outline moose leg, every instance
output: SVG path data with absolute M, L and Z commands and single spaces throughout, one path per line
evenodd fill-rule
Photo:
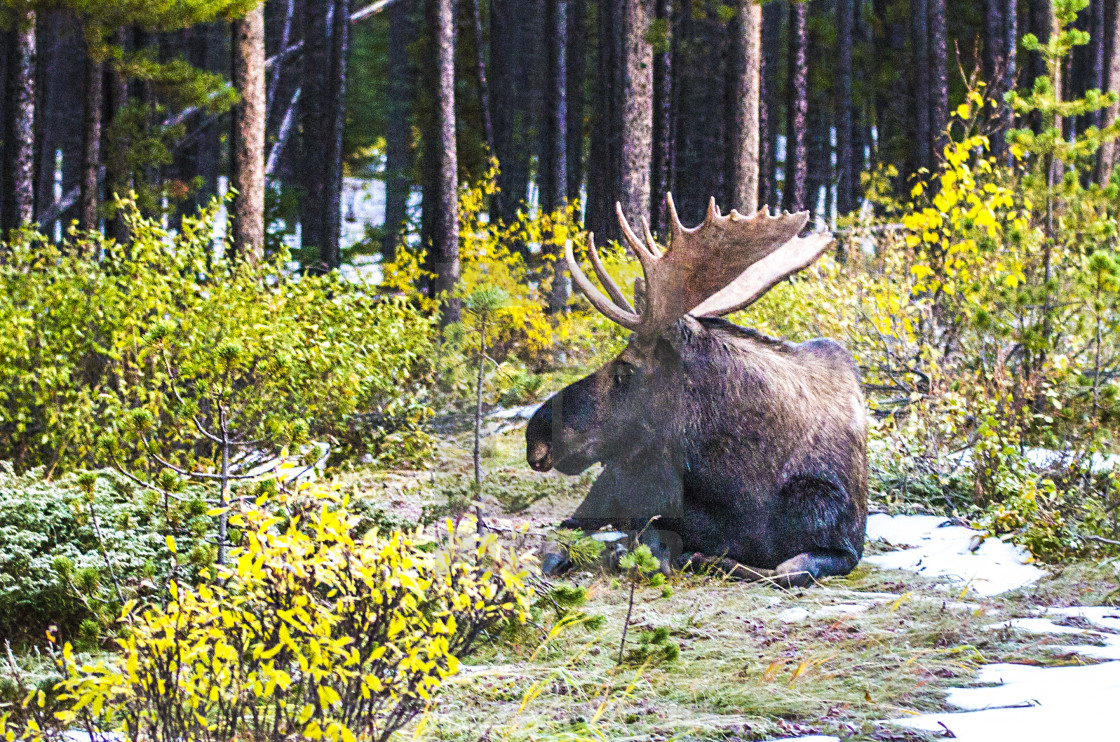
M 733 579 L 751 582 L 765 582 L 782 588 L 807 587 L 823 577 L 846 574 L 853 569 L 858 559 L 838 552 L 804 552 L 783 562 L 774 569 L 768 569 L 748 566 L 725 557 L 712 557 L 697 553 L 682 557 L 683 567 L 693 569 L 707 569 Z

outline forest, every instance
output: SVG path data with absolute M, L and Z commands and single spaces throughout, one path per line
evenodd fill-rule
M 1120 666 L 1120 0 L 0 0 L 0 681 L 0 736 L 9 742 L 391 740 L 1016 740 L 1101 739 L 1116 728 Z

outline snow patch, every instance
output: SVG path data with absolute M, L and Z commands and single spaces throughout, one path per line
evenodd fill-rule
M 1106 662 L 1096 665 L 1047 668 L 1012 664 L 993 664 L 981 668 L 976 680 L 986 687 L 960 688 L 949 691 L 946 701 L 964 712 L 931 714 L 893 722 L 907 727 L 945 734 L 946 729 L 963 742 L 986 742 L 997 739 L 1013 739 L 1017 742 L 1051 742 L 1058 739 L 1111 740 L 1116 738 L 1115 704 L 1120 695 L 1120 662 Z M 1053 650 L 1112 660 L 1120 659 L 1120 633 L 1120 607 L 1074 607 L 1045 609 L 1047 616 L 1082 619 L 1093 629 L 1060 625 L 1045 616 L 1014 619 L 994 625 L 993 629 L 1014 629 L 1039 634 L 1089 636 L 1105 641 L 1105 646 L 1054 646 Z
M 1023 548 L 967 527 L 954 525 L 947 518 L 925 515 L 900 515 L 872 514 L 867 521 L 867 539 L 907 548 L 896 551 L 865 557 L 866 561 L 882 568 L 906 570 L 936 577 L 945 577 L 983 596 L 992 596 L 1034 583 L 1045 574 L 1040 568 L 1028 563 L 1029 553 Z
M 541 405 L 539 403 L 511 408 L 500 408 L 490 413 L 487 416 L 504 420 L 529 420 Z

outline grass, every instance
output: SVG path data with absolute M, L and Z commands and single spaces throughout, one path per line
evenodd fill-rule
M 979 665 L 991 662 L 1022 662 L 1044 665 L 1088 662 L 1082 657 L 1055 654 L 1047 647 L 1069 640 L 990 627 L 1009 618 L 1035 614 L 1041 605 L 1100 604 L 1116 586 L 1116 574 L 1109 565 L 1074 563 L 1055 570 L 1038 584 L 1011 594 L 980 599 L 913 573 L 883 571 L 863 564 L 851 574 L 805 590 L 785 591 L 694 574 L 673 574 L 668 592 L 659 587 L 638 590 L 630 636 L 664 627 L 681 650 L 678 660 L 635 667 L 615 664 L 629 590 L 615 575 L 584 571 L 567 580 L 588 590 L 584 614 L 603 618 L 554 629 L 547 614 L 516 641 L 495 643 L 451 681 L 430 713 L 401 733 L 406 737 L 454 742 L 542 740 L 632 742 L 643 740 L 756 740 L 829 733 L 846 740 L 925 740 L 925 736 L 880 722 L 943 709 L 946 689 L 970 684 Z M 355 470 L 336 476 L 335 483 L 376 528 L 409 527 L 471 501 L 467 434 L 443 439 L 431 471 Z M 543 534 L 574 510 L 596 474 L 571 477 L 531 472 L 523 461 L 524 426 L 492 430 L 488 440 L 482 500 L 489 524 L 529 527 L 530 538 L 543 545 Z
M 1008 595 L 979 599 L 912 573 L 885 571 L 868 566 L 810 589 L 787 592 L 695 575 L 674 575 L 669 598 L 658 587 L 639 590 L 631 632 L 667 627 L 682 651 L 676 662 L 637 667 L 615 665 L 628 592 L 612 574 L 581 573 L 570 580 L 588 589 L 587 614 L 605 617 L 599 630 L 579 624 L 548 637 L 535 628 L 524 642 L 494 647 L 456 679 L 423 724 L 422 736 L 452 742 L 496 739 L 615 740 L 748 740 L 817 734 L 869 740 L 925 739 L 919 734 L 880 722 L 943 709 L 946 688 L 968 685 L 979 665 L 993 661 L 1048 665 L 1087 662 L 1081 657 L 1056 655 L 1046 647 L 1064 639 L 988 628 L 1002 620 L 1032 613 L 1041 605 L 1094 604 L 1116 587 L 1115 574 L 1106 566 L 1074 563 L 1036 585 Z M 515 524 L 528 523 L 539 531 L 567 516 L 582 498 L 594 476 L 567 478 L 530 472 L 523 462 L 523 426 L 494 431 L 486 450 L 488 509 Z M 463 444 L 451 439 L 439 459 L 445 476 L 467 465 Z
M 616 667 L 615 657 L 626 605 L 626 591 L 604 575 L 580 575 L 576 579 L 590 591 L 587 611 L 607 618 L 600 631 L 575 626 L 535 651 L 532 644 L 499 648 L 457 680 L 429 721 L 428 734 L 443 740 L 475 740 L 488 728 L 493 739 L 586 738 L 617 740 L 766 738 L 815 733 L 836 735 L 846 739 L 888 739 L 899 731 L 876 722 L 942 709 L 945 688 L 968 684 L 978 665 L 989 662 L 1061 664 L 1080 660 L 1056 656 L 1045 647 L 1062 639 L 987 628 L 992 624 L 1031 609 L 1037 594 L 1032 591 L 985 601 L 961 598 L 919 577 L 862 568 L 850 575 L 807 590 L 790 592 L 692 576 L 675 576 L 673 596 L 662 599 L 660 589 L 641 590 L 633 626 L 640 630 L 667 626 L 682 652 L 675 663 L 642 668 Z M 1080 593 L 1083 582 L 1058 576 L 1039 588 L 1053 595 Z

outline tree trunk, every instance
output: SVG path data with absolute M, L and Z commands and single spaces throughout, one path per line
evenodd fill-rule
M 763 205 L 778 207 L 777 168 L 777 136 L 780 123 L 780 78 L 781 74 L 780 55 L 780 40 L 782 21 L 782 5 L 777 2 L 771 2 L 762 7 L 762 53 L 760 63 L 759 159 L 760 167 L 759 202 Z
M 346 107 L 347 63 L 349 54 L 350 0 L 335 0 L 334 17 L 331 34 L 330 96 L 329 100 L 327 169 L 325 186 L 326 208 L 325 241 L 320 251 L 320 261 L 334 270 L 341 264 L 341 204 L 343 173 L 343 150 Z
M 410 147 L 411 130 L 410 114 L 413 92 L 413 73 L 409 59 L 409 46 L 412 42 L 413 32 L 411 14 L 412 0 L 397 0 L 390 8 L 390 32 L 388 56 L 389 70 L 387 105 L 385 184 L 386 196 L 384 233 L 382 247 L 383 260 L 387 262 L 394 260 L 407 216 L 407 205 L 410 188 L 409 172 L 412 162 Z
M 728 150 L 727 191 L 730 197 L 727 208 L 735 208 L 745 214 L 752 214 L 758 209 L 760 79 L 762 7 L 751 0 L 739 0 L 735 18 L 732 24 L 731 56 L 729 63 L 731 82 L 728 92 L 733 108 Z
M 550 214 L 564 207 L 568 188 L 566 147 L 568 118 L 567 105 L 567 0 L 545 0 L 545 26 L 546 64 L 544 86 L 544 125 L 540 166 L 540 205 L 542 214 Z M 563 244 L 558 245 L 552 239 L 553 257 L 553 279 L 549 299 L 549 310 L 555 314 L 562 311 L 569 297 L 564 271 Z
M 522 0 L 491 0 L 491 54 L 490 59 L 492 110 L 496 156 L 499 162 L 498 192 L 496 196 L 497 219 L 505 223 L 513 222 L 528 195 L 530 163 L 532 151 L 531 58 L 539 40 L 534 33 L 536 26 L 535 3 L 530 4 Z
M 983 59 L 985 76 L 990 86 L 989 93 L 1002 104 L 1002 96 L 1006 92 L 1007 66 L 1007 35 L 1004 16 L 1006 0 L 984 0 Z M 1001 158 L 1006 150 L 1004 138 L 1006 127 L 1003 116 L 999 116 L 999 122 L 990 135 L 990 147 L 994 157 Z
M 126 245 L 129 241 L 129 231 L 121 212 L 113 207 L 113 197 L 127 198 L 130 190 L 129 169 L 127 162 L 127 154 L 123 149 L 126 145 L 122 142 L 115 142 L 106 136 L 104 143 L 106 150 L 106 198 L 109 202 L 111 216 L 107 225 L 107 235 L 121 245 Z M 123 73 L 119 64 L 111 63 L 107 66 L 109 126 L 118 123 L 129 101 L 128 79 Z M 127 35 L 125 29 L 119 29 L 115 35 L 113 43 L 122 53 L 127 51 Z
M 1105 76 L 1105 50 L 1106 42 L 1104 0 L 1091 0 L 1089 9 L 1090 39 L 1087 49 L 1089 56 L 1089 74 L 1086 83 L 1087 90 L 1104 90 L 1106 85 Z M 1090 112 L 1085 116 L 1087 126 L 1093 126 L 1100 127 L 1103 117 L 1103 109 Z
M 650 197 L 650 177 L 652 157 L 653 93 L 652 47 L 647 38 L 652 18 L 652 0 L 625 0 L 623 22 L 624 38 L 622 105 L 621 172 L 620 202 L 625 214 L 632 220 L 649 217 Z
M 786 145 L 784 195 L 784 208 L 792 213 L 806 209 L 807 185 L 807 151 L 808 75 L 807 53 L 808 41 L 806 4 L 795 2 L 789 5 L 789 71 L 788 75 Z
M 836 168 L 837 172 L 836 199 L 837 213 L 844 217 L 857 207 L 856 191 L 857 177 L 853 139 L 854 135 L 852 89 L 852 56 L 854 37 L 855 0 L 837 0 L 836 92 L 834 114 L 836 125 Z
M 927 0 L 911 0 L 911 37 L 913 52 L 913 70 L 915 129 L 915 161 L 918 169 L 932 169 L 931 147 L 931 111 L 929 49 L 928 14 Z
M 264 13 L 263 2 L 232 24 L 232 58 L 233 84 L 240 96 L 240 102 L 232 111 L 233 186 L 237 192 L 233 205 L 233 249 L 252 265 L 263 259 L 265 226 L 265 139 L 266 103 Z
M 479 87 L 480 103 L 484 134 L 489 155 L 493 156 L 495 149 L 493 128 L 491 115 L 490 98 L 486 70 L 486 63 L 484 51 L 484 38 L 482 21 L 481 17 L 480 0 L 470 0 L 473 26 L 475 35 L 477 58 L 477 71 Z
M 586 0 L 569 0 L 567 39 L 567 94 L 566 153 L 567 197 L 569 202 L 578 206 L 583 178 L 584 106 L 584 86 L 586 70 Z
M 79 204 L 79 228 L 88 231 L 98 230 L 99 224 L 98 214 L 100 201 L 99 192 L 100 149 L 102 121 L 104 66 L 92 50 L 86 61 L 85 82 L 85 93 L 83 117 L 83 140 Z
M 670 164 L 672 157 L 672 101 L 673 97 L 672 82 L 673 77 L 672 40 L 672 0 L 655 0 L 655 16 L 660 33 L 655 43 L 653 62 L 653 103 L 654 113 L 652 134 L 651 197 L 651 228 L 658 234 L 666 234 L 667 214 L 665 195 L 670 188 Z
M 304 8 L 304 42 L 300 114 L 302 132 L 303 156 L 301 184 L 304 190 L 301 206 L 301 219 L 302 245 L 307 253 L 313 247 L 320 256 L 331 253 L 328 242 L 328 160 L 330 148 L 331 114 L 330 108 L 331 94 L 331 48 L 328 18 L 332 12 L 332 3 L 308 1 Z M 320 267 L 329 269 L 329 264 Z
M 36 50 L 36 16 L 34 10 L 27 10 L 17 22 L 8 65 L 7 105 L 8 109 L 8 128 L 5 134 L 5 160 L 4 167 L 7 193 L 2 227 L 4 232 L 30 224 L 34 217 L 35 96 Z
M 566 152 L 567 112 L 567 0 L 545 0 L 545 17 L 544 42 L 546 59 L 544 85 L 544 111 L 542 149 L 539 165 L 540 204 L 542 213 L 548 214 L 562 207 L 567 193 L 567 156 Z
M 436 90 L 434 129 L 428 134 L 434 146 L 427 150 L 435 159 L 425 166 L 431 168 L 432 178 L 425 184 L 424 203 L 424 219 L 429 225 L 430 242 L 428 264 L 434 275 L 431 287 L 434 296 L 442 296 L 444 300 L 441 322 L 445 324 L 460 321 L 460 301 L 450 296 L 457 286 L 460 271 L 458 234 L 459 224 L 457 210 L 457 162 L 455 128 L 454 67 L 455 21 L 453 11 L 453 0 L 428 0 L 428 29 L 433 41 Z
M 617 237 L 619 232 L 613 213 L 613 206 L 619 192 L 621 155 L 619 151 L 622 125 L 621 107 L 619 99 L 622 88 L 622 0 L 601 0 L 598 4 L 599 21 L 597 31 L 598 56 L 595 85 L 595 104 L 590 145 L 588 176 L 588 199 L 585 220 L 586 227 L 597 235 L 601 242 Z
M 947 142 L 947 129 L 949 121 L 948 104 L 948 74 L 946 0 L 928 0 L 929 6 L 930 110 L 931 160 L 935 167 L 943 156 L 943 150 Z
M 1120 0 L 1109 0 L 1109 9 L 1108 18 L 1110 26 L 1107 30 L 1110 40 L 1108 59 L 1107 86 L 1110 92 L 1120 95 Z M 1109 182 L 1115 165 L 1117 146 L 1114 139 L 1104 143 L 1099 152 L 1098 181 L 1102 186 Z M 1115 103 L 1104 110 L 1102 125 L 1107 126 L 1116 121 L 1120 105 Z

